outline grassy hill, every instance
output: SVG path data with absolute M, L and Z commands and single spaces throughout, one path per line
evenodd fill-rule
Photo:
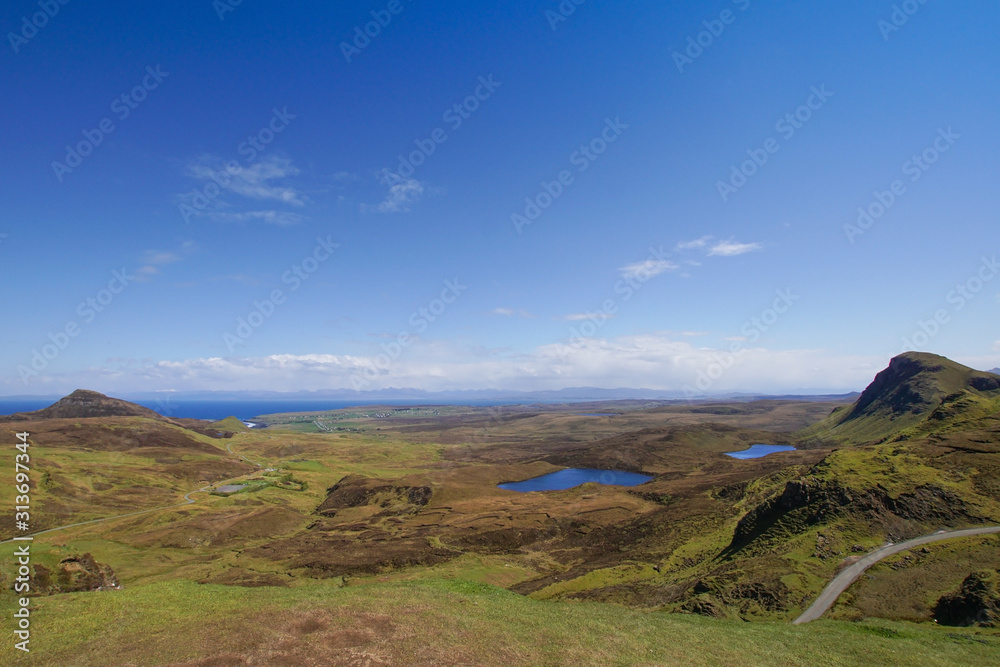
M 210 429 L 211 428 L 217 429 L 221 431 L 235 433 L 249 431 L 250 429 L 238 418 L 234 416 L 231 416 L 224 419 L 209 424 Z
M 170 421 L 154 411 L 139 405 L 119 399 L 111 398 L 98 392 L 83 389 L 77 390 L 48 407 L 34 412 L 20 413 L 0 417 L 0 422 L 33 421 L 56 419 L 66 419 L 108 417 L 140 417 L 160 421 Z
M 24 431 L 30 433 L 32 527 L 37 530 L 182 502 L 183 495 L 209 483 L 244 475 L 254 468 L 226 450 L 213 428 L 208 434 L 191 430 L 159 416 L 81 416 L 69 418 L 45 418 L 52 414 L 65 414 L 65 404 L 56 410 L 28 413 L 19 420 L 9 419 L 0 424 L 0 438 L 16 443 L 15 433 Z M 9 538 L 13 532 L 13 495 L 0 511 L 0 539 Z M 0 457 L 0 473 L 14 479 L 14 461 L 12 457 Z M 103 402 L 96 410 L 103 413 L 108 404 Z M 111 404 L 112 411 L 118 411 L 119 405 Z M 5 494 L 14 492 L 10 484 Z
M 868 443 L 924 435 L 988 415 L 1000 408 L 1000 378 L 992 374 L 975 370 L 934 354 L 910 352 L 894 358 L 886 369 L 879 373 L 854 404 L 838 408 L 827 419 L 799 433 L 800 437 L 850 444 Z

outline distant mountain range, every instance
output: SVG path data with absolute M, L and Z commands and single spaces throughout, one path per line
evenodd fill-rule
M 146 402 L 164 400 L 201 401 L 349 401 L 353 403 L 374 405 L 382 401 L 417 401 L 424 403 L 475 401 L 515 401 L 527 403 L 538 402 L 556 402 L 636 400 L 677 401 L 693 398 L 684 392 L 649 389 L 576 387 L 555 390 L 522 391 L 489 389 L 475 390 L 430 391 L 412 388 L 391 388 L 367 391 L 340 389 L 312 391 L 282 392 L 260 390 L 173 392 L 145 392 L 125 394 L 131 400 Z M 774 394 L 739 392 L 711 394 L 695 398 L 713 400 L 744 401 L 766 399 L 827 400 L 849 399 L 857 396 L 858 392 L 832 394 L 821 389 L 808 388 L 783 394 Z M 36 400 L 45 398 L 58 399 L 56 395 L 42 395 L 1 397 L 6 400 Z
M 381 401 L 418 401 L 424 403 L 474 401 L 572 402 L 581 401 L 646 400 L 671 401 L 691 399 L 686 392 L 643 388 L 621 388 L 575 387 L 553 390 L 522 391 L 492 389 L 470 390 L 430 391 L 413 388 L 391 388 L 363 391 L 346 389 L 288 392 L 262 390 L 159 392 L 141 392 L 124 394 L 128 399 L 147 402 L 168 399 L 190 401 L 348 401 L 358 404 L 377 404 Z M 743 401 L 766 399 L 828 400 L 850 399 L 859 396 L 859 392 L 832 394 L 827 390 L 816 388 L 804 388 L 781 394 L 738 392 L 708 394 L 696 398 L 712 400 Z M 71 406 L 86 399 L 86 390 L 79 390 L 65 399 L 69 402 L 61 406 L 59 410 L 72 410 Z M 60 399 L 55 395 L 41 395 L 0 397 L 6 400 L 35 400 L 43 398 Z M 936 355 L 921 353 L 908 353 L 896 358 L 941 358 L 951 365 L 956 363 Z M 1000 376 L 1000 367 L 985 372 Z M 970 372 L 983 373 L 969 368 Z

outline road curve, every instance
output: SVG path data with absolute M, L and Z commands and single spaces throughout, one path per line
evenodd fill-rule
M 195 493 L 208 491 L 211 487 L 207 486 L 189 492 L 183 496 L 185 502 L 167 506 L 151 508 L 135 512 L 89 520 L 52 528 L 22 536 L 17 536 L 20 538 L 32 537 L 48 533 L 85 525 L 122 518 L 140 515 L 151 512 L 175 508 L 195 503 L 196 501 L 189 496 Z M 4 544 L 14 542 L 15 538 L 1 541 L 0 544 Z
M 840 595 L 870 567 L 888 556 L 926 544 L 942 540 L 973 536 L 1000 532 L 1000 526 L 994 526 L 950 531 L 944 531 L 894 544 L 887 545 L 868 554 L 836 576 L 807 610 L 795 620 L 793 624 L 806 623 L 820 618 L 835 602 Z
M 226 445 L 227 451 L 232 454 L 238 456 L 246 461 L 259 468 L 263 466 L 262 465 L 254 461 L 243 455 L 238 454 L 231 449 L 231 442 Z

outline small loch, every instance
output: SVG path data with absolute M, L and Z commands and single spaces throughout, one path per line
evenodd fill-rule
M 777 452 L 794 451 L 796 448 L 792 446 L 779 445 L 754 444 L 749 449 L 736 452 L 729 452 L 725 455 L 739 459 L 751 459 L 760 458 Z
M 502 489 L 523 492 L 564 490 L 590 482 L 606 485 L 623 486 L 636 486 L 651 480 L 653 476 L 630 472 L 595 469 L 582 469 L 570 468 L 519 482 L 510 482 L 497 485 Z

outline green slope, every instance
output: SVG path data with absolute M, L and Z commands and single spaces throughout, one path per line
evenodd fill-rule
M 223 431 L 235 432 L 242 432 L 251 430 L 239 419 L 233 415 L 222 420 L 211 423 L 209 426 Z
M 922 665 L 989 664 L 1000 662 L 1000 639 L 997 632 L 880 621 L 856 623 L 822 621 L 798 627 L 785 623 L 747 623 L 684 615 L 644 612 L 601 603 L 566 604 L 532 600 L 496 587 L 455 580 L 411 584 L 379 584 L 342 588 L 322 584 L 287 588 L 242 588 L 179 582 L 130 587 L 110 593 L 69 594 L 35 599 L 32 615 L 32 655 L 23 664 L 51 665 L 168 664 L 205 665 L 281 664 L 378 665 L 742 665 Z M 12 600 L 0 602 L 4 614 L 10 613 Z
M 974 370 L 944 357 L 927 353 L 908 352 L 892 359 L 888 367 L 879 373 L 854 404 L 837 409 L 825 420 L 798 433 L 802 438 L 845 444 L 862 444 L 909 438 L 949 429 L 957 424 L 983 417 L 1000 408 L 1000 378 L 993 374 Z

